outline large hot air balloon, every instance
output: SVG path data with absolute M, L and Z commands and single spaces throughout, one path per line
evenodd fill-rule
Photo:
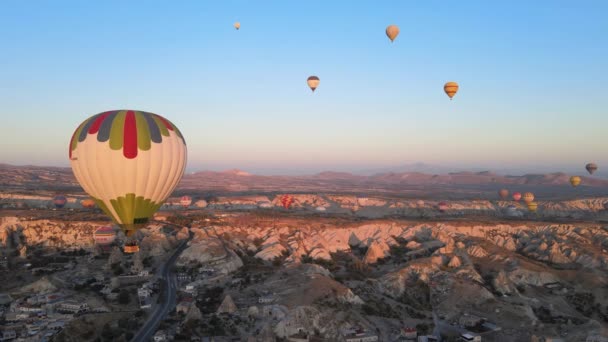
M 395 40 L 399 33 L 399 27 L 396 25 L 390 25 L 386 28 L 386 32 L 385 30 L 387 36 L 390 40 L 392 42 Z
M 290 208 L 292 204 L 294 199 L 293 196 L 289 195 L 283 195 L 281 198 L 281 206 L 282 204 L 283 208 L 288 209 Z
M 52 200 L 54 206 L 59 209 L 63 208 L 66 204 L 67 202 L 67 198 L 63 195 L 58 195 L 53 198 L 53 202 Z
M 189 196 L 182 196 L 180 199 L 180 203 L 184 208 L 188 208 L 191 204 L 192 202 L 192 198 Z
M 234 24 L 234 28 L 237 30 L 239 30 L 241 25 L 240 22 L 235 22 Z
M 307 83 L 311 90 L 314 92 L 315 90 L 318 86 L 320 82 L 320 79 L 316 76 L 311 76 L 307 78 Z
M 499 192 L 499 196 L 503 199 L 506 199 L 507 198 L 509 194 L 509 190 L 505 189 L 501 189 Z
M 70 142 L 69 155 L 72 170 L 77 180 L 83 188 L 94 200 L 99 207 L 130 237 L 140 228 L 144 226 L 172 192 L 182 177 L 186 163 L 187 151 L 184 138 L 176 126 L 166 119 L 158 115 L 146 112 L 131 110 L 114 110 L 95 115 L 85 120 L 75 131 Z
M 513 193 L 512 197 L 514 201 L 518 202 L 521 198 L 522 196 L 520 192 L 517 192 Z
M 444 86 L 444 90 L 450 99 L 451 101 L 453 97 L 457 92 L 459 88 L 459 85 L 455 82 L 446 82 Z
M 84 199 L 80 202 L 83 208 L 91 209 L 95 207 L 95 201 L 92 199 Z
M 570 177 L 570 182 L 573 187 L 577 187 L 581 182 L 581 178 L 578 176 L 574 176 Z
M 588 174 L 593 174 L 598 168 L 598 166 L 594 163 L 587 163 L 585 169 L 590 173 Z
M 524 202 L 528 204 L 532 202 L 533 202 L 534 198 L 535 198 L 534 194 L 530 192 L 526 192 L 525 194 L 524 192 L 523 198 Z
M 445 202 L 439 202 L 437 205 L 437 209 L 442 213 L 448 210 L 449 208 L 449 204 Z
M 536 202 L 528 202 L 527 205 L 529 211 L 532 212 L 536 212 L 538 206 Z

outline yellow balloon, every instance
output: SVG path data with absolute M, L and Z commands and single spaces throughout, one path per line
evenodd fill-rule
M 535 202 L 529 202 L 531 203 L 527 203 L 528 210 L 532 212 L 536 212 L 538 207 L 537 203 Z
M 444 90 L 445 92 L 451 100 L 453 97 L 457 92 L 459 88 L 459 85 L 455 82 L 446 82 L 444 86 Z
M 389 25 L 386 29 L 386 33 L 387 37 L 391 40 L 392 43 L 395 40 L 399 33 L 399 27 L 396 25 Z
M 580 177 L 578 176 L 573 176 L 571 177 L 570 178 L 570 182 L 573 187 L 577 187 L 581 182 L 582 181 Z

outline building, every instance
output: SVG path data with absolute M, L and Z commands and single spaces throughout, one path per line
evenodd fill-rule
M 167 336 L 164 330 L 159 330 L 154 334 L 153 339 L 153 341 L 156 342 L 162 342 L 167 341 Z
M 182 273 L 184 272 L 177 274 L 177 280 L 181 283 L 188 283 L 192 281 L 192 277 L 186 273 Z
M 16 339 L 17 335 L 15 331 L 16 330 L 5 330 L 0 333 L 0 341 L 6 341 L 14 339 Z
M 470 332 L 469 332 L 461 334 L 459 341 L 466 342 L 481 342 L 481 336 Z
M 65 301 L 67 302 L 60 303 L 57 308 L 57 311 L 62 312 L 72 313 L 76 313 L 85 312 L 89 310 L 89 306 L 87 303 L 83 303 L 74 301 Z
M 346 329 L 342 331 L 342 341 L 347 342 L 373 342 L 378 341 L 378 335 L 367 331 L 361 328 L 354 329 Z
M 259 304 L 269 304 L 274 302 L 275 300 L 274 296 L 270 295 L 265 295 L 267 296 L 260 296 L 258 300 Z

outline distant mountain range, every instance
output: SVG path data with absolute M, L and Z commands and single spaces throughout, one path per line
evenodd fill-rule
M 515 191 L 531 191 L 549 196 L 604 196 L 608 194 L 608 179 L 596 177 L 582 176 L 582 185 L 575 189 L 569 185 L 570 175 L 562 172 L 542 174 L 527 174 L 518 176 L 502 175 L 488 171 L 472 172 L 468 171 L 441 173 L 407 172 L 388 172 L 369 175 L 358 175 L 345 172 L 327 171 L 312 175 L 300 176 L 268 176 L 256 175 L 236 169 L 225 171 L 204 171 L 185 174 L 177 190 L 181 193 L 211 192 L 226 193 L 293 192 L 305 193 L 311 192 L 353 193 L 415 194 L 419 196 L 434 193 L 452 193 L 464 196 L 480 196 L 484 194 L 488 196 L 495 196 L 496 191 L 503 187 Z M 79 188 L 70 168 L 30 166 L 16 166 L 0 164 L 0 190 L 19 189 L 50 189 L 65 188 L 78 192 Z M 414 164 L 423 169 L 428 166 L 422 164 Z

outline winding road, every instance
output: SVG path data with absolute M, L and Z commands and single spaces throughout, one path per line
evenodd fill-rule
M 192 234 L 190 234 L 189 238 L 181 243 L 170 258 L 162 265 L 157 275 L 165 281 L 165 290 L 159 295 L 164 296 L 164 300 L 160 303 L 154 304 L 154 308 L 148 319 L 145 323 L 135 335 L 131 341 L 134 342 L 146 342 L 150 341 L 160 323 L 176 305 L 177 281 L 175 276 L 172 272 L 173 266 L 187 245 L 188 241 L 192 240 Z

